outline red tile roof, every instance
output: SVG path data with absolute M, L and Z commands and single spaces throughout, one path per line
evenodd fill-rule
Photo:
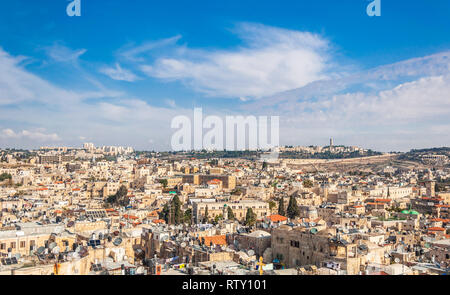
M 125 214 L 122 216 L 127 219 L 134 219 L 132 220 L 140 219 L 136 216 L 131 215 Z
M 450 219 L 434 218 L 430 220 L 433 222 L 438 222 L 449 223 L 450 221 Z
M 218 235 L 216 236 L 212 236 L 204 237 L 205 241 L 205 245 L 209 246 L 212 242 L 213 245 L 227 245 L 226 239 L 226 235 Z
M 210 184 L 221 184 L 219 183 L 223 182 L 218 179 L 214 179 L 208 182 Z
M 393 200 L 389 199 L 375 199 L 375 202 L 390 202 Z
M 284 216 L 278 214 L 274 214 L 266 217 L 270 219 L 270 221 L 275 222 L 280 222 L 287 221 L 288 218 Z

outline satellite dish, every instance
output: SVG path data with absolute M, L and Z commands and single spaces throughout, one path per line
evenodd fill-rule
M 184 242 L 183 242 L 179 245 L 183 248 L 186 247 L 186 243 Z
M 400 261 L 400 259 L 398 258 L 396 258 L 394 259 L 395 263 L 399 263 Z
M 79 253 L 80 256 L 83 257 L 85 256 L 83 255 L 85 255 L 89 252 L 84 248 L 82 247 Z
M 50 243 L 49 248 L 48 246 L 49 250 L 53 250 L 56 246 L 57 248 L 57 244 L 55 242 L 51 242 L 53 243 Z
M 136 273 L 139 274 L 143 274 L 145 271 L 144 267 L 140 266 L 138 268 L 137 266 Z
M 385 253 L 384 257 L 387 258 L 389 258 L 389 254 L 387 253 Z
M 119 236 L 119 238 L 116 238 L 113 243 L 115 246 L 119 246 L 122 242 L 122 240 Z
M 56 255 L 60 253 L 60 248 L 57 246 L 52 249 L 52 254 L 55 254 Z
M 255 251 L 251 250 L 248 251 L 248 256 L 252 256 L 255 255 Z

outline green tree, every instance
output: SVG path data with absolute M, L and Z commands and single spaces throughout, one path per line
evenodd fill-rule
M 266 169 L 268 165 L 267 162 L 264 161 L 262 165 L 262 169 L 265 170 Z
M 162 210 L 159 215 L 161 219 L 165 220 L 167 224 L 174 224 L 179 225 L 177 224 L 184 223 L 187 219 L 190 224 L 190 220 L 192 212 L 187 210 L 185 210 L 189 212 L 187 212 L 183 213 L 181 209 L 181 202 L 178 197 L 179 196 L 174 196 L 171 201 L 167 202 L 164 206 Z M 187 217 L 186 213 L 189 215 Z
M 203 219 L 203 223 L 207 223 L 209 219 L 209 217 L 208 206 L 206 206 L 204 215 Z
M 270 200 L 269 203 L 269 209 L 271 210 L 276 207 L 276 202 L 275 202 L 272 200 Z
M 116 203 L 116 195 L 112 195 L 108 196 L 106 200 L 106 204 L 111 205 L 115 205 Z
M 223 220 L 223 215 L 221 214 L 216 216 L 215 216 L 214 220 L 214 224 L 216 224 L 221 220 Z
M 171 208 L 173 215 L 173 223 L 178 225 L 178 224 L 182 223 L 183 214 L 182 213 L 181 206 L 181 202 L 176 194 L 172 199 L 171 202 Z
M 245 221 L 245 225 L 249 226 L 253 226 L 256 222 L 256 215 L 253 211 L 252 208 L 248 208 L 246 215 Z
M 166 188 L 168 185 L 168 180 L 166 179 L 162 179 L 158 182 L 164 187 L 162 188 Z
M 125 206 L 129 205 L 130 201 L 127 195 L 128 195 L 128 190 L 126 186 L 122 184 L 116 194 L 116 200 L 120 206 Z
M 184 223 L 191 224 L 192 224 L 192 209 L 188 208 L 189 209 L 185 210 L 183 218 Z
M 278 213 L 279 215 L 286 216 L 286 212 L 284 206 L 284 198 L 282 197 L 280 197 L 278 205 Z
M 243 193 L 242 190 L 243 189 L 237 188 L 235 189 L 230 193 L 233 195 L 239 195 Z
M 294 196 L 292 195 L 291 195 L 288 206 L 287 211 L 287 216 L 292 219 L 293 219 L 300 215 L 299 206 L 298 208 L 297 202 Z
M 228 215 L 228 219 L 230 220 L 234 220 L 235 218 L 234 212 L 233 211 L 231 207 L 229 206 L 227 207 Z
M 122 185 L 114 195 L 109 196 L 106 200 L 107 205 L 118 206 L 128 206 L 130 202 L 128 195 L 128 190 L 126 186 Z
M 164 220 L 167 223 L 165 224 L 169 224 L 169 218 L 170 212 L 169 207 L 169 203 L 166 203 L 163 208 L 161 212 L 159 214 L 159 218 Z
M 123 198 L 123 197 L 127 196 L 128 192 L 128 190 L 126 186 L 125 185 L 121 185 L 116 194 L 119 199 Z
M 313 186 L 313 182 L 310 180 L 306 180 L 303 182 L 303 186 L 306 188 L 312 188 Z
M 0 174 L 0 181 L 9 180 L 13 179 L 12 178 L 12 175 L 8 173 L 4 173 Z

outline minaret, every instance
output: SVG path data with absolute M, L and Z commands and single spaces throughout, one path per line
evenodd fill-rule
M 330 151 L 334 150 L 333 149 L 333 138 L 330 138 Z

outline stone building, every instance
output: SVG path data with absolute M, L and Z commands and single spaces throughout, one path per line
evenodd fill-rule
M 250 233 L 245 233 L 237 235 L 234 240 L 238 242 L 238 249 L 249 249 L 253 250 L 258 257 L 263 255 L 266 249 L 271 247 L 271 234 L 265 231 L 259 230 Z
M 240 221 L 245 221 L 247 211 L 250 207 L 256 215 L 256 219 L 262 219 L 266 216 L 270 215 L 269 205 L 267 202 L 248 200 L 244 200 L 239 202 L 217 202 L 211 203 L 197 202 L 193 203 L 193 212 L 195 222 L 200 222 L 203 220 L 207 207 L 208 209 L 208 214 L 209 218 L 214 218 L 219 215 L 226 216 L 227 212 L 227 206 L 231 208 L 236 219 Z

